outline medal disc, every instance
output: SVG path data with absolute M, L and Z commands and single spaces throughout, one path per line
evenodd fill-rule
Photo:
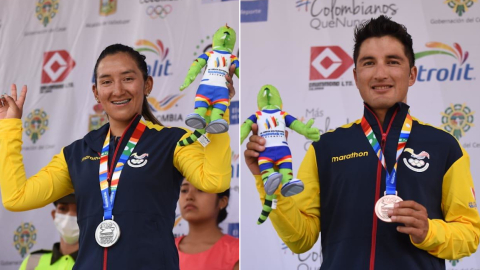
M 392 222 L 391 218 L 388 215 L 388 210 L 393 210 L 394 206 L 394 204 L 398 202 L 403 201 L 401 198 L 395 195 L 386 195 L 384 196 L 378 200 L 375 206 L 375 212 L 378 218 L 383 221 L 386 222 Z
M 95 233 L 95 237 L 98 244 L 103 247 L 109 247 L 116 243 L 118 240 L 120 236 L 120 229 L 118 225 L 115 221 L 111 220 L 104 220 L 98 225 Z

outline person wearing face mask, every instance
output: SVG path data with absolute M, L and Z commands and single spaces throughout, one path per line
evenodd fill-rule
M 78 240 L 79 238 L 79 228 L 77 222 L 77 208 L 74 194 L 70 194 L 54 202 L 55 208 L 51 213 L 55 226 L 60 234 L 60 242 L 54 243 L 52 250 L 41 250 L 32 252 L 22 263 L 19 269 L 22 270 L 28 270 L 33 269 L 40 270 L 51 269 L 49 270 L 60 269 L 72 269 L 78 254 L 79 246 Z

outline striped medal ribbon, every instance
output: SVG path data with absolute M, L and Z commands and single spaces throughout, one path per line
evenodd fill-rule
M 103 221 L 98 225 L 95 233 L 95 237 L 99 245 L 103 247 L 110 247 L 118 241 L 120 234 L 120 229 L 117 223 L 113 219 L 112 211 L 113 210 L 116 192 L 121 174 L 125 164 L 142 135 L 146 127 L 145 121 L 142 116 L 123 151 L 118 161 L 114 166 L 114 169 L 109 170 L 108 162 L 110 141 L 110 129 L 108 132 L 102 148 L 99 170 L 99 176 L 100 186 L 103 203 L 104 214 Z M 112 159 L 112 163 L 115 162 L 115 154 Z M 111 179 L 110 188 L 109 187 L 108 179 Z
M 410 114 L 407 114 L 401 130 L 398 142 L 396 154 L 396 160 L 392 170 L 389 174 L 386 164 L 385 157 L 379 142 L 376 137 L 370 125 L 364 116 L 362 119 L 361 125 L 365 135 L 386 172 L 386 190 L 383 197 L 378 200 L 375 206 L 375 212 L 380 220 L 387 222 L 391 222 L 391 219 L 388 215 L 388 210 L 393 209 L 394 204 L 400 201 L 404 201 L 397 195 L 396 186 L 396 172 L 399 158 L 405 147 L 411 132 L 413 119 L 412 121 Z

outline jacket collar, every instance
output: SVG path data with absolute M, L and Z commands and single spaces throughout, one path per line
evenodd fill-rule
M 397 129 L 401 130 L 405 119 L 409 111 L 409 106 L 402 102 L 398 102 L 388 109 L 384 121 L 382 128 L 380 128 L 380 123 L 376 116 L 373 112 L 373 109 L 366 103 L 364 103 L 365 108 L 364 109 L 364 116 L 372 128 L 377 138 L 377 139 L 381 140 L 381 136 L 382 132 L 386 133 L 391 121 L 391 129 Z
M 377 139 L 381 144 L 383 149 L 383 153 L 385 157 L 387 169 L 388 167 L 390 172 L 396 161 L 396 153 L 398 145 L 398 141 L 409 107 L 407 104 L 400 102 L 395 104 L 388 110 L 383 123 L 382 129 L 380 129 L 380 124 L 377 119 L 376 115 L 374 114 L 372 109 L 365 103 L 364 115 L 366 119 L 370 125 Z M 381 139 L 385 139 L 383 143 Z
M 60 250 L 60 243 L 55 243 L 52 250 L 52 255 L 50 265 L 54 265 L 53 264 L 64 256 L 66 255 L 70 255 L 74 261 L 76 261 L 78 254 L 78 250 L 70 254 L 62 254 Z
M 89 147 L 96 152 L 100 153 L 101 152 L 103 147 L 103 143 L 108 132 L 110 126 L 109 123 L 107 123 L 100 128 L 96 130 L 94 130 L 85 135 L 84 140 Z
M 104 141 L 110 127 L 109 123 L 107 123 L 100 128 L 96 130 L 94 130 L 88 133 L 84 138 L 84 140 L 90 148 L 94 151 L 98 153 L 101 153 L 103 146 Z M 128 142 L 128 140 L 131 136 L 136 127 L 136 125 L 140 120 L 142 116 L 141 115 L 137 115 L 137 116 L 133 118 L 131 123 L 124 135 L 127 140 L 124 140 L 124 143 Z

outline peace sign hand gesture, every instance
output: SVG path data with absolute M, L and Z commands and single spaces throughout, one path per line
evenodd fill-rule
M 23 106 L 26 98 L 27 90 L 27 86 L 25 85 L 23 86 L 19 97 L 17 99 L 17 88 L 15 84 L 12 84 L 11 89 L 11 96 L 5 94 L 0 96 L 0 120 L 5 119 L 14 118 L 21 119 L 23 111 Z

